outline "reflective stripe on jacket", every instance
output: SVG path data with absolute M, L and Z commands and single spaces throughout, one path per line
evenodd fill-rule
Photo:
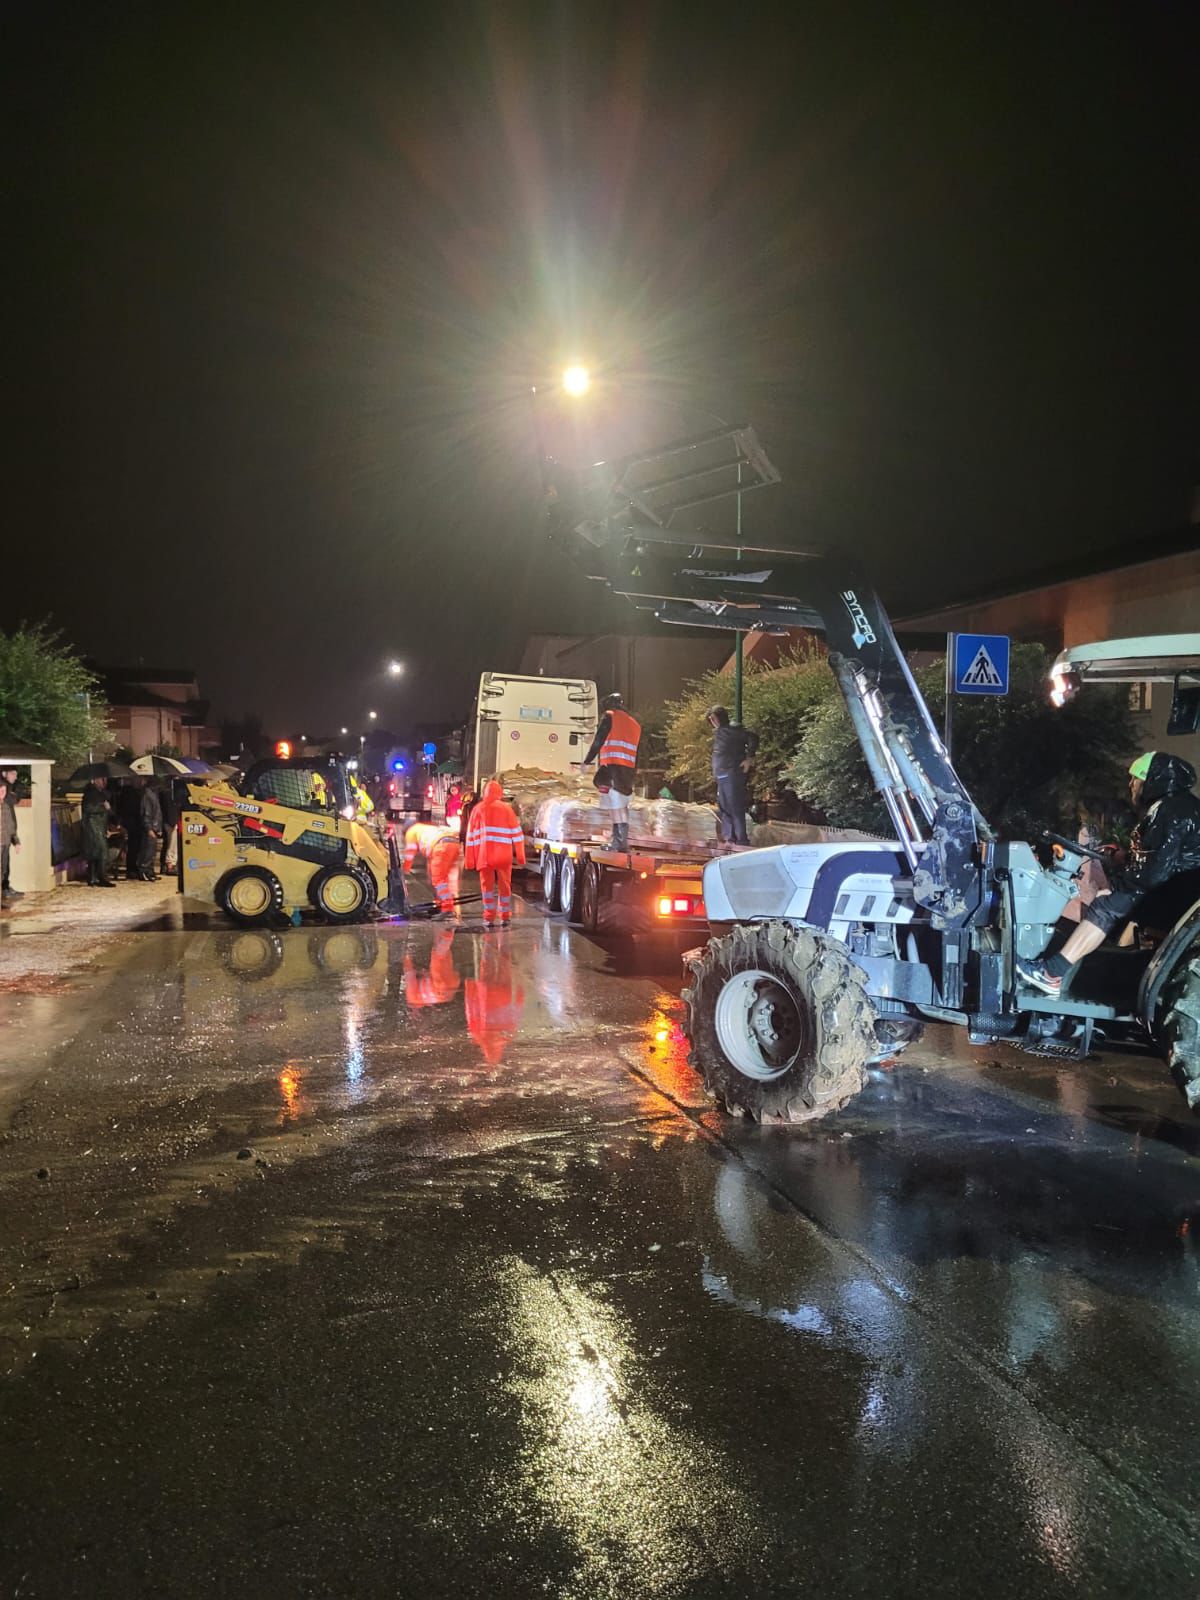
M 600 766 L 622 766 L 630 768 L 636 767 L 641 728 L 634 716 L 620 709 L 614 709 L 609 713 L 610 729 L 602 744 L 598 758 Z
M 482 799 L 471 811 L 466 843 L 466 870 L 477 870 L 515 864 L 523 866 L 526 860 L 523 833 L 513 808 L 503 801 L 501 785 L 493 779 L 484 788 Z

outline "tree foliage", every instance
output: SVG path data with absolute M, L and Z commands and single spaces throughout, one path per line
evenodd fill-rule
M 812 643 L 799 643 L 773 668 L 751 661 L 746 664 L 743 691 L 744 724 L 759 735 L 759 752 L 750 785 L 755 799 L 765 799 L 779 793 L 782 772 L 802 739 L 809 715 L 836 691 L 824 654 Z M 731 675 L 714 669 L 690 683 L 684 696 L 667 706 L 665 736 L 672 774 L 687 777 L 699 792 L 714 792 L 711 758 L 713 731 L 706 722 L 706 712 L 713 704 L 724 704 L 732 710 L 733 683 Z
M 58 764 L 74 766 L 88 757 L 89 749 L 98 759 L 112 748 L 113 741 L 106 723 L 106 709 L 93 675 L 47 624 L 20 624 L 13 632 L 0 631 L 0 731 L 11 740 L 44 748 Z
M 961 697 L 956 700 L 953 745 L 955 765 L 982 813 L 1003 838 L 1033 838 L 1044 828 L 1069 832 L 1080 812 L 1105 810 L 1126 789 L 1124 768 L 1137 739 L 1125 694 L 1119 689 L 1088 689 L 1060 710 L 1050 706 L 1046 693 L 1047 655 L 1039 645 L 1014 644 L 1009 695 Z M 785 771 L 785 779 L 800 797 L 819 807 L 833 824 L 890 832 L 886 813 L 873 787 L 842 700 L 833 690 L 809 716 Z M 945 665 L 940 661 L 914 674 L 936 723 L 941 727 L 945 704 Z

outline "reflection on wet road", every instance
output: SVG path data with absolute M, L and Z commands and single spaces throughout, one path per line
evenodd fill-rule
M 0 1590 L 25 1595 L 270 1593 L 623 1596 L 928 1594 L 1193 1596 L 1200 1572 L 1197 1484 L 1197 1170 L 1191 1129 L 1149 1065 L 1112 1058 L 1081 1069 L 971 1052 L 956 1035 L 935 1035 L 832 1122 L 763 1131 L 713 1114 L 688 1068 L 679 1029 L 677 950 L 608 950 L 525 908 L 511 934 L 484 934 L 475 924 L 234 931 L 167 925 L 114 935 L 101 962 L 54 987 L 0 990 L 0 1355 L 5 1425 L 0 1440 Z

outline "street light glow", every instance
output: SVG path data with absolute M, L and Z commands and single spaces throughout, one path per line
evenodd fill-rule
M 393 677 L 397 677 L 403 674 L 404 670 L 404 663 L 394 659 L 388 662 L 387 669 L 389 676 Z
M 377 712 L 371 709 L 368 713 L 368 718 L 373 721 L 377 719 Z
M 348 728 L 344 726 L 340 728 L 340 735 L 345 737 L 348 733 Z
M 566 394 L 574 398 L 579 398 L 587 394 L 591 386 L 591 379 L 589 370 L 584 365 L 574 364 L 565 369 L 562 375 L 562 386 Z

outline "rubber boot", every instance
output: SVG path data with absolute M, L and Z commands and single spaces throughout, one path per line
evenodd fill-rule
M 610 838 L 606 847 L 611 850 L 617 850 L 621 848 L 620 841 L 620 824 L 613 823 Z
M 614 835 L 616 842 L 616 848 L 622 851 L 628 851 L 629 826 L 629 822 L 616 824 L 614 827 Z

